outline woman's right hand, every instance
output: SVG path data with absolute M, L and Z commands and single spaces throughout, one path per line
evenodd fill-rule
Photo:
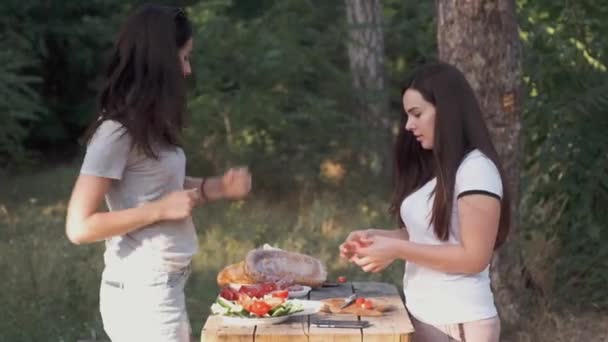
M 172 192 L 152 204 L 155 205 L 157 216 L 159 220 L 179 220 L 191 216 L 192 210 L 196 205 L 200 199 L 200 194 L 198 188 Z
M 345 240 L 339 247 L 340 252 L 340 256 L 345 259 L 350 261 L 355 256 L 355 252 L 357 247 L 362 247 L 364 243 L 363 241 L 368 239 L 374 234 L 370 228 L 365 230 L 357 230 L 350 233 Z

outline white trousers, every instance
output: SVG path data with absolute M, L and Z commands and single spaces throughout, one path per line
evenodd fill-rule
M 100 309 L 104 329 L 112 342 L 131 342 L 136 341 L 159 342 L 190 342 L 190 328 L 185 303 L 184 287 L 190 273 L 190 269 L 186 268 L 176 272 L 142 272 L 135 270 L 132 276 L 124 277 L 129 279 L 115 279 L 117 276 L 106 276 L 108 272 L 104 272 L 100 289 Z

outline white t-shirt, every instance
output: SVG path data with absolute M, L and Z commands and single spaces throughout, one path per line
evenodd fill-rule
M 131 137 L 119 122 L 107 120 L 102 123 L 89 143 L 80 173 L 113 179 L 105 198 L 109 211 L 122 210 L 137 207 L 147 202 L 154 201 L 173 191 L 183 190 L 185 175 L 186 158 L 181 148 L 160 148 L 158 160 L 150 158 L 131 148 Z M 106 250 L 104 254 L 106 273 L 119 278 L 133 274 L 133 270 L 147 270 L 170 271 L 177 270 L 187 266 L 198 249 L 197 235 L 191 217 L 182 220 L 160 221 L 123 235 L 106 239 Z
M 451 324 L 469 322 L 493 317 L 497 315 L 492 292 L 490 287 L 489 266 L 479 273 L 472 275 L 440 272 L 408 261 L 405 268 L 404 283 L 407 310 L 419 321 L 434 325 Z M 436 178 L 432 179 L 418 190 L 405 198 L 400 207 L 400 214 L 409 234 L 410 241 L 421 244 L 434 245 L 460 244 L 460 231 L 457 202 L 458 198 L 470 193 L 481 193 L 500 198 L 503 193 L 502 183 L 499 172 L 493 162 L 477 149 L 465 156 L 456 173 L 455 188 L 449 239 L 441 242 L 435 235 L 433 225 L 429 224 L 432 212 L 434 197 L 433 193 L 436 183 Z

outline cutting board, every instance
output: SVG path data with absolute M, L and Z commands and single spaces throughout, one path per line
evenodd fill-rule
M 344 302 L 344 298 L 329 298 L 321 300 L 325 305 L 322 307 L 321 311 L 329 313 L 340 314 L 352 314 L 360 316 L 382 316 L 386 312 L 393 310 L 394 306 L 387 301 L 388 300 L 380 299 L 368 298 L 373 302 L 374 308 L 372 309 L 365 309 L 354 303 L 342 309 L 340 307 Z

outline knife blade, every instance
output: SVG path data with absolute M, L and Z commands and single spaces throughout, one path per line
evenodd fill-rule
M 352 294 L 344 300 L 344 303 L 340 305 L 339 309 L 343 309 L 350 305 L 351 304 L 356 300 L 357 296 L 356 294 Z
M 311 322 L 311 324 L 315 325 L 320 328 L 356 328 L 354 329 L 366 328 L 370 326 L 369 321 L 352 321 L 330 320 L 319 320 Z

